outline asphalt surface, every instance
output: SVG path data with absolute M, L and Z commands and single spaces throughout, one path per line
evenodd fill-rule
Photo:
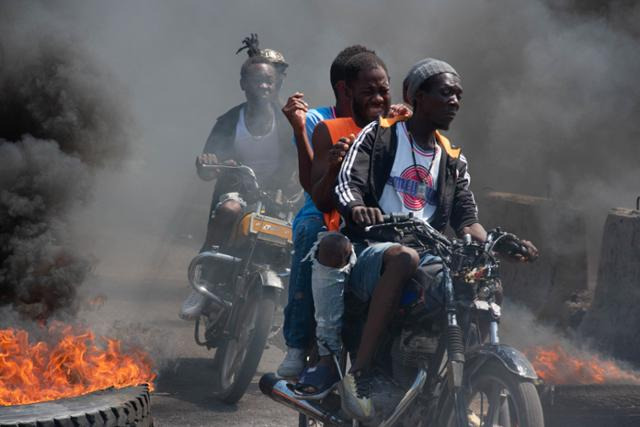
M 297 426 L 297 413 L 272 401 L 260 392 L 257 383 L 261 375 L 266 372 L 273 372 L 283 357 L 282 350 L 273 346 L 268 347 L 265 351 L 253 381 L 244 397 L 235 405 L 222 404 L 213 397 L 212 383 L 214 350 L 209 351 L 195 343 L 193 336 L 193 323 L 178 319 L 179 308 L 189 289 L 185 271 L 189 260 L 195 253 L 192 247 L 173 243 L 162 243 L 159 248 L 157 242 L 149 245 L 153 248 L 154 263 L 137 263 L 138 270 L 127 269 L 127 258 L 134 255 L 120 254 L 120 260 L 109 260 L 98 267 L 93 278 L 83 285 L 87 297 L 99 295 L 106 297 L 105 304 L 83 313 L 83 317 L 97 333 L 115 336 L 125 342 L 141 346 L 152 355 L 158 374 L 152 398 L 152 413 L 156 427 L 173 426 Z M 114 267 L 122 264 L 121 270 Z

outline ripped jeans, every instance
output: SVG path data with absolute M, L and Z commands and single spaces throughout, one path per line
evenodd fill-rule
M 323 265 L 318 260 L 318 247 L 323 238 L 328 235 L 339 235 L 348 241 L 347 237 L 335 232 L 322 232 L 318 234 L 318 239 L 305 258 L 312 260 L 312 268 L 311 285 L 315 309 L 316 331 L 316 337 L 318 345 L 318 352 L 320 356 L 327 356 L 333 353 L 339 355 L 342 348 L 342 326 L 344 311 L 344 289 L 349 277 L 350 272 L 356 261 L 356 255 L 352 248 L 348 262 L 342 267 L 336 268 Z

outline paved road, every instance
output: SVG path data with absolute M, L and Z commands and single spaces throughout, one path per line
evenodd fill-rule
M 193 339 L 193 325 L 178 318 L 178 309 L 187 291 L 184 268 L 193 252 L 185 247 L 167 251 L 158 258 L 166 260 L 152 267 L 153 273 L 148 269 L 131 273 L 114 274 L 110 265 L 108 274 L 104 274 L 104 268 L 98 268 L 97 276 L 83 286 L 88 295 L 104 294 L 107 298 L 105 305 L 95 311 L 84 313 L 84 317 L 98 333 L 110 334 L 126 341 L 132 341 L 146 348 L 153 356 L 159 371 L 156 389 L 152 396 L 152 412 L 156 427 L 175 426 L 297 426 L 297 414 L 262 395 L 257 386 L 258 378 L 265 372 L 273 372 L 284 354 L 279 348 L 271 347 L 265 351 L 253 382 L 243 399 L 235 405 L 222 404 L 213 398 L 211 384 L 213 352 L 196 345 Z

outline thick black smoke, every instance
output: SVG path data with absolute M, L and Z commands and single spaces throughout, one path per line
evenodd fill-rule
M 0 305 L 10 305 L 32 318 L 45 319 L 56 313 L 73 313 L 76 309 L 75 301 L 76 289 L 83 281 L 91 267 L 90 257 L 74 249 L 66 217 L 73 208 L 86 201 L 92 189 L 94 168 L 117 164 L 127 151 L 128 112 L 120 97 L 121 90 L 79 44 L 57 36 L 57 32 L 44 26 L 36 28 L 22 19 L 17 11 L 5 6 L 0 9 L 0 27 L 4 28 L 0 43 Z

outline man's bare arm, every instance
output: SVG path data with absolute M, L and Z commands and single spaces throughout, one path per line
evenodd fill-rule
M 328 212 L 334 209 L 334 191 L 335 183 L 342 162 L 354 137 L 346 138 L 342 139 L 334 145 L 331 140 L 331 136 L 325 124 L 319 123 L 313 135 L 313 145 L 315 149 L 315 155 L 312 164 L 311 172 L 312 188 L 312 198 L 317 208 L 324 212 Z
M 306 113 L 308 110 L 308 104 L 304 101 L 302 93 L 296 92 L 289 98 L 282 110 L 292 126 L 294 138 L 297 150 L 299 175 L 300 184 L 307 193 L 311 193 L 311 168 L 314 155 L 306 131 Z

